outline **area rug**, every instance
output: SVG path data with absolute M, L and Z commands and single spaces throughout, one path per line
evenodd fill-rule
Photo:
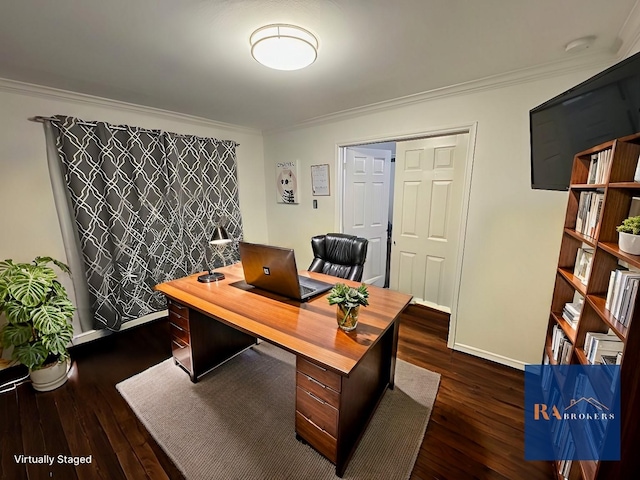
M 138 417 L 188 480 L 237 479 L 249 480 L 270 479 L 336 479 L 335 466 L 307 445 L 296 440 L 294 423 L 295 401 L 295 356 L 269 344 L 263 342 L 201 378 L 196 384 L 170 359 L 120 383 L 116 387 Z M 396 370 L 396 385 L 394 390 L 387 390 L 344 474 L 343 479 L 408 479 L 414 465 L 436 397 L 441 376 L 398 359 Z

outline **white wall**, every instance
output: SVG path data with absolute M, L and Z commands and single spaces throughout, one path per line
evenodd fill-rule
M 261 132 L 251 129 L 226 125 L 177 114 L 49 89 L 0 80 L 0 259 L 12 258 L 16 261 L 31 261 L 36 255 L 46 255 L 63 260 L 65 255 L 48 175 L 43 125 L 28 121 L 28 117 L 61 114 L 89 120 L 100 120 L 115 124 L 127 124 L 141 127 L 236 141 L 241 145 L 237 149 L 239 192 L 245 239 L 250 241 L 267 242 L 267 230 L 265 204 L 265 180 L 263 172 L 263 142 Z
M 265 167 L 269 239 L 272 244 L 295 248 L 300 269 L 306 267 L 312 258 L 309 240 L 315 234 L 339 230 L 336 189 L 337 145 L 394 138 L 409 134 L 478 123 L 460 293 L 456 317 L 455 348 L 514 366 L 540 362 L 548 316 L 567 198 L 566 192 L 539 191 L 530 189 L 529 129 L 528 110 L 600 71 L 590 70 L 496 88 L 421 101 L 413 104 L 292 129 L 265 133 Z M 299 159 L 301 200 L 299 205 L 275 204 L 275 162 Z M 313 210 L 310 188 L 310 164 L 331 163 L 331 197 L 316 197 L 320 208 Z

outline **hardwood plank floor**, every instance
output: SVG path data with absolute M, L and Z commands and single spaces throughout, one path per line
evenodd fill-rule
M 181 473 L 138 420 L 115 389 L 117 383 L 171 356 L 167 321 L 157 321 L 76 348 L 72 351 L 73 369 L 66 385 L 52 392 L 36 394 L 29 384 L 20 385 L 17 389 L 0 395 L 0 429 L 2 444 L 0 460 L 0 478 L 5 479 L 182 479 Z M 434 409 L 411 479 L 553 479 L 549 463 L 524 461 L 523 374 L 519 371 L 447 349 L 448 315 L 412 305 L 402 315 L 399 337 L 399 357 L 443 375 Z M 69 466 L 26 465 L 15 462 L 14 454 L 93 456 L 91 465 Z

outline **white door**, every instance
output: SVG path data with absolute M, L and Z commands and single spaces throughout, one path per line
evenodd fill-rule
M 391 151 L 365 148 L 350 147 L 345 150 L 345 194 L 343 204 L 343 233 L 368 238 L 367 258 L 364 267 L 363 282 L 380 286 L 384 286 L 387 248 L 387 234 L 391 155 Z
M 400 142 L 396 143 L 396 156 L 393 216 L 394 220 L 392 244 L 390 288 L 413 295 L 416 301 L 450 313 L 453 300 L 454 276 L 462 208 L 463 183 L 469 134 L 459 134 L 440 137 Z

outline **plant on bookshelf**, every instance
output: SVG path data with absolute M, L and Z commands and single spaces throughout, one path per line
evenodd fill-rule
M 619 248 L 623 251 L 635 255 L 640 255 L 640 216 L 633 216 L 625 219 L 622 224 L 615 229 L 619 232 Z

